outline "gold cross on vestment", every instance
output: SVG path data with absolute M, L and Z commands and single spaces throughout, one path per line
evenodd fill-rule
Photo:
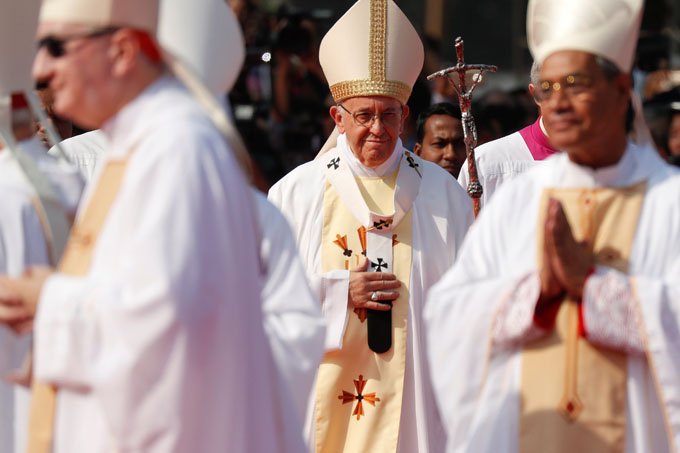
M 337 398 L 342 401 L 342 404 L 351 403 L 356 400 L 357 403 L 352 414 L 358 420 L 360 420 L 361 416 L 365 415 L 363 405 L 364 401 L 375 407 L 376 402 L 380 402 L 380 398 L 377 397 L 375 392 L 364 395 L 362 394 L 367 382 L 363 379 L 363 375 L 359 375 L 358 380 L 353 380 L 356 391 L 356 395 L 352 393 L 343 390 L 341 395 Z

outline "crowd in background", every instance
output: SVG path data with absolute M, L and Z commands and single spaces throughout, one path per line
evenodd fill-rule
M 326 11 L 296 11 L 283 3 L 275 13 L 266 12 L 253 0 L 229 0 L 244 30 L 247 52 L 246 62 L 236 85 L 229 95 L 234 117 L 260 172 L 261 188 L 266 189 L 295 167 L 314 158 L 335 125 L 327 112 L 333 101 L 318 60 L 318 45 L 322 35 L 335 18 Z M 636 71 L 638 90 L 645 104 L 645 114 L 659 152 L 672 162 L 680 160 L 680 70 L 671 72 L 669 55 L 654 55 L 654 61 L 639 62 Z M 479 145 L 511 133 L 533 123 L 539 114 L 536 105 L 527 89 L 530 71 L 527 66 L 526 77 L 510 90 L 481 88 L 473 99 L 472 111 L 475 119 Z M 427 75 L 454 64 L 445 60 L 440 53 L 441 43 L 431 37 L 423 37 L 426 52 L 424 68 L 409 101 L 410 115 L 401 138 L 407 148 L 412 149 L 416 142 L 416 122 L 418 115 L 431 105 L 442 102 L 457 104 L 456 93 L 445 79 L 427 80 Z

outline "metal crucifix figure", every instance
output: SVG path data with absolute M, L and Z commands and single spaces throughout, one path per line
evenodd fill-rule
M 473 200 L 474 215 L 477 216 L 481 208 L 480 200 L 483 190 L 478 177 L 474 152 L 477 142 L 477 131 L 471 111 L 471 104 L 472 94 L 479 83 L 481 83 L 485 72 L 497 72 L 497 67 L 492 65 L 474 64 L 466 64 L 464 60 L 464 44 L 461 37 L 457 37 L 455 43 L 457 62 L 455 66 L 441 70 L 428 76 L 427 80 L 431 80 L 438 77 L 446 77 L 456 91 L 462 115 L 462 121 L 467 157 L 469 177 L 467 192 Z M 478 71 L 473 75 L 471 86 L 467 89 L 466 75 L 468 71 Z M 458 82 L 451 77 L 452 73 L 458 73 Z

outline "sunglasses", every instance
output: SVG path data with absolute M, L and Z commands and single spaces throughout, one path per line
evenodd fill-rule
M 38 49 L 44 48 L 51 57 L 56 58 L 63 57 L 66 53 L 66 46 L 70 41 L 90 39 L 107 35 L 115 32 L 120 29 L 117 27 L 107 27 L 79 34 L 70 35 L 65 37 L 47 36 L 39 40 L 37 44 Z

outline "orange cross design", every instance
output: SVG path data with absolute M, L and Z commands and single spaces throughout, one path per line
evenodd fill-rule
M 363 379 L 363 375 L 359 375 L 358 380 L 354 380 L 355 389 L 357 394 L 355 396 L 354 394 L 343 390 L 341 395 L 337 399 L 342 400 L 342 404 L 351 403 L 356 399 L 357 403 L 352 415 L 356 416 L 357 420 L 360 420 L 361 416 L 365 415 L 363 407 L 363 403 L 364 401 L 375 407 L 375 402 L 380 402 L 380 398 L 376 397 L 376 392 L 364 395 L 362 394 L 367 382 Z

